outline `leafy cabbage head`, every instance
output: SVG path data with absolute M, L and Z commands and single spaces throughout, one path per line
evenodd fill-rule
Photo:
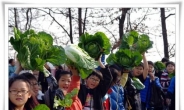
M 81 36 L 80 35 L 78 46 L 83 49 L 93 58 L 97 60 L 102 53 L 106 54 L 107 56 L 110 52 L 111 48 L 111 44 L 109 38 L 102 32 L 97 32 L 93 35 L 89 35 L 91 34 L 86 33 Z

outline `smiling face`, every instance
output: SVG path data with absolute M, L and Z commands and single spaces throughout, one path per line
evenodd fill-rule
M 97 76 L 93 75 L 90 76 L 90 77 L 86 79 L 86 86 L 91 89 L 92 89 L 96 88 L 99 84 L 100 80 Z
M 35 80 L 30 80 L 31 85 L 32 89 L 36 96 L 38 95 L 38 93 L 39 89 L 40 89 L 37 81 Z
M 65 92 L 63 93 L 66 94 L 71 82 L 71 75 L 69 74 L 65 74 L 61 76 L 58 82 L 59 88 L 63 90 L 61 91 Z
M 166 69 L 168 72 L 169 73 L 173 73 L 175 69 L 175 66 L 171 64 L 168 64 L 166 68 Z
M 134 76 L 138 76 L 142 74 L 143 72 L 143 67 L 141 66 L 136 66 L 138 67 L 134 67 L 133 70 L 133 74 Z
M 27 83 L 21 80 L 17 80 L 14 82 L 13 83 L 9 89 L 10 90 L 9 94 L 9 98 L 12 103 L 17 107 L 21 107 L 24 106 L 28 99 L 29 97 L 30 99 L 31 95 L 29 91 L 30 88 L 29 88 Z

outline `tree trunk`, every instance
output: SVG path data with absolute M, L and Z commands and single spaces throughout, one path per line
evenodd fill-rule
M 78 8 L 78 21 L 79 25 L 78 23 L 79 29 L 79 38 L 82 34 L 82 9 L 80 8 Z
M 83 26 L 83 32 L 82 32 L 83 34 L 86 28 L 85 25 L 86 27 L 86 21 L 87 13 L 87 9 L 86 7 L 85 14 L 84 20 L 83 23 L 84 21 Z
M 122 37 L 124 34 L 124 23 L 126 16 L 127 11 L 131 9 L 129 8 L 122 8 L 121 10 L 122 12 L 121 17 L 119 19 L 119 38 L 122 39 Z
M 116 42 L 113 46 L 111 50 L 111 52 L 114 52 L 112 51 L 121 45 L 121 40 L 124 34 L 124 23 L 126 16 L 127 11 L 131 9 L 132 8 L 122 8 L 121 11 L 122 13 L 120 18 L 119 16 L 119 38 L 118 42 Z
M 17 13 L 17 10 L 18 9 L 14 8 L 14 14 L 15 22 L 15 26 L 18 30 L 18 26 L 17 15 L 18 17 Z
M 165 19 L 166 21 L 165 13 L 165 9 L 163 8 L 159 9 L 161 10 L 161 19 L 162 33 L 163 37 L 164 51 L 164 57 L 168 58 L 169 60 L 168 46 L 167 33 L 166 24 Z
M 72 30 L 72 21 L 71 12 L 71 8 L 69 8 L 69 20 L 70 32 L 70 40 L 73 45 L 73 41 Z

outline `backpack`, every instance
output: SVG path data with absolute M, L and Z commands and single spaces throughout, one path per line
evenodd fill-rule
M 151 107 L 162 107 L 164 103 L 164 98 L 163 94 L 164 94 L 162 90 L 153 83 L 151 86 L 151 95 L 149 103 L 150 108 Z

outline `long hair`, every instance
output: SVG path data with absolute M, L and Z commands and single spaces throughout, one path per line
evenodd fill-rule
M 31 96 L 27 101 L 24 106 L 24 109 L 29 110 L 31 110 L 39 104 L 36 98 L 33 94 L 34 93 L 31 88 L 31 84 L 28 79 L 24 76 L 23 75 L 20 75 L 16 76 L 12 78 L 9 79 L 9 89 L 11 87 L 14 82 L 19 80 L 25 82 L 27 85 L 31 94 Z M 16 105 L 13 104 L 10 100 L 9 98 L 9 110 L 14 110 L 16 106 Z

